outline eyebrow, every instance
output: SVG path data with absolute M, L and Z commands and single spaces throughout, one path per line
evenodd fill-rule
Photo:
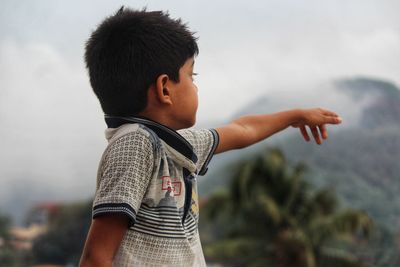
M 191 65 L 191 67 L 193 67 L 195 62 L 194 59 Z

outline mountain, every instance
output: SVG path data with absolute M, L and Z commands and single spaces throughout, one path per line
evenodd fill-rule
M 393 125 L 399 128 L 400 122 L 400 98 L 399 89 L 392 83 L 386 81 L 374 80 L 363 78 L 341 80 L 335 81 L 335 86 L 340 90 L 346 93 L 357 101 L 367 96 L 374 96 L 374 101 L 367 107 L 363 111 L 362 117 L 360 122 L 363 129 L 373 129 L 390 127 Z
M 311 86 L 302 86 L 294 90 L 283 90 L 261 96 L 238 112 L 234 117 L 246 114 L 269 113 L 296 107 L 324 107 L 338 112 L 344 120 L 340 126 L 328 127 L 330 138 L 321 146 L 304 142 L 297 129 L 290 128 L 258 144 L 248 148 L 215 156 L 205 177 L 199 177 L 200 195 L 207 195 L 225 186 L 234 171 L 238 161 L 270 147 L 279 147 L 284 150 L 286 156 L 292 163 L 303 161 L 308 164 L 310 170 L 306 178 L 317 187 L 330 186 L 335 188 L 344 205 L 365 209 L 375 218 L 393 229 L 399 226 L 400 202 L 399 139 L 399 90 L 394 84 L 387 81 L 365 77 L 339 79 Z M 100 118 L 96 124 L 91 121 L 94 115 L 84 116 L 75 122 L 83 122 L 72 129 L 67 121 L 73 119 L 66 115 L 55 121 L 41 110 L 29 111 L 35 115 L 29 118 L 28 114 L 9 116 L 8 120 L 2 120 L 4 131 L 0 132 L 3 142 L 3 152 L 0 156 L 3 163 L 0 178 L 2 182 L 0 189 L 0 212 L 4 212 L 12 216 L 15 223 L 22 223 L 26 212 L 33 205 L 41 201 L 55 201 L 59 202 L 91 198 L 94 193 L 96 171 L 99 158 L 106 144 L 102 133 L 104 126 Z M 44 134 L 42 129 L 51 124 L 51 129 L 56 129 L 57 134 Z M 211 125 L 202 125 L 207 127 L 221 125 L 226 121 Z M 42 114 L 42 120 L 37 121 L 38 114 Z M 6 117 L 4 112 L 0 115 Z
M 289 103 L 292 107 L 305 106 L 311 107 L 320 106 L 334 110 L 342 116 L 344 122 L 339 126 L 328 126 L 329 138 L 320 147 L 314 143 L 305 143 L 296 129 L 288 129 L 281 134 L 242 151 L 238 151 L 215 157 L 214 162 L 210 166 L 210 171 L 199 184 L 200 194 L 207 195 L 224 187 L 234 171 L 238 161 L 244 157 L 248 157 L 260 151 L 273 147 L 281 148 L 291 163 L 303 162 L 307 164 L 309 170 L 305 178 L 317 188 L 328 186 L 335 189 L 344 207 L 350 207 L 365 210 L 379 223 L 394 231 L 400 231 L 400 90 L 392 83 L 387 81 L 365 77 L 356 77 L 336 80 L 332 82 L 318 85 L 318 89 L 301 93 L 301 97 L 290 95 L 284 92 L 275 96 L 267 96 L 256 100 L 238 114 L 268 113 L 288 108 Z

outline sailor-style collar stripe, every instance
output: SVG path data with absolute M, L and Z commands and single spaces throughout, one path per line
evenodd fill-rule
M 210 162 L 214 154 L 216 149 L 219 144 L 219 136 L 216 130 L 214 129 L 210 129 L 211 134 L 212 132 L 213 138 L 213 145 L 211 149 L 211 153 L 208 156 L 201 169 L 198 173 L 198 175 L 202 176 L 205 175 L 208 170 L 208 165 Z
M 109 128 L 117 128 L 124 124 L 129 123 L 139 123 L 145 125 L 156 133 L 158 137 L 183 155 L 189 159 L 194 163 L 197 163 L 198 159 L 195 153 L 191 144 L 184 138 L 178 133 L 174 130 L 166 126 L 159 123 L 146 118 L 140 117 L 119 117 L 115 116 L 105 115 L 105 119 L 106 123 Z
M 142 117 L 121 117 L 115 116 L 105 115 L 105 119 L 106 123 L 109 128 L 117 128 L 124 124 L 129 123 L 138 123 L 142 124 L 146 126 L 155 132 L 159 138 L 160 138 L 169 145 L 194 163 L 197 163 L 198 159 L 195 153 L 191 144 L 183 137 L 179 133 L 172 129 L 166 126 L 152 120 Z M 216 149 L 219 143 L 219 136 L 215 129 L 210 129 L 214 139 L 213 146 L 209 155 L 202 167 L 197 174 L 203 176 L 201 175 L 205 175 L 208 170 L 207 166 L 211 160 Z

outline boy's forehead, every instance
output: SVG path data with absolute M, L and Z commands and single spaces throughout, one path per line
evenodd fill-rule
M 194 66 L 195 61 L 194 58 L 195 57 L 191 57 L 187 59 L 186 64 L 188 64 L 190 66 Z
M 190 57 L 192 58 L 188 58 L 182 67 L 183 68 L 193 68 L 195 63 L 194 57 Z

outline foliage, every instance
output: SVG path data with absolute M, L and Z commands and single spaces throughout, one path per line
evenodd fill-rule
M 89 202 L 78 203 L 65 205 L 61 208 L 60 212 L 52 218 L 51 218 L 48 232 L 35 240 L 32 251 L 34 262 L 42 264 L 64 264 L 71 263 L 78 264 L 84 243 L 89 227 L 91 219 L 91 201 Z
M 299 164 L 291 171 L 281 151 L 275 149 L 244 162 L 240 165 L 232 181 L 228 192 L 221 192 L 209 198 L 203 213 L 209 218 L 214 219 L 219 230 L 223 232 L 218 234 L 223 238 L 216 240 L 207 240 L 209 244 L 205 248 L 205 255 L 211 259 L 221 260 L 235 266 L 299 266 L 363 266 L 354 255 L 342 249 L 329 246 L 334 240 L 342 240 L 349 243 L 357 238 L 361 240 L 369 237 L 374 226 L 368 215 L 361 211 L 349 210 L 339 210 L 337 200 L 332 190 L 326 188 L 313 193 L 310 187 L 302 178 L 307 168 L 304 164 Z
M 293 129 L 272 137 L 265 142 L 240 151 L 229 153 L 223 157 L 213 159 L 213 166 L 199 185 L 199 190 L 203 196 L 210 193 L 215 189 L 225 187 L 231 178 L 232 166 L 246 153 L 254 153 L 272 144 L 281 148 L 290 163 L 297 162 L 301 159 L 310 169 L 304 178 L 317 188 L 329 186 L 334 187 L 342 206 L 366 210 L 376 223 L 389 229 L 394 234 L 400 231 L 400 163 L 400 104 L 400 87 L 390 82 L 370 77 L 349 77 L 349 79 L 342 79 L 335 81 L 334 88 L 328 90 L 328 98 L 338 93 L 351 102 L 346 101 L 339 105 L 337 111 L 344 117 L 344 124 L 339 127 L 332 127 L 329 131 L 331 136 L 324 143 L 322 147 L 301 141 L 301 136 Z M 286 107 L 282 104 L 291 99 L 281 98 L 277 99 L 270 97 L 266 98 L 258 98 L 239 114 L 254 114 L 269 113 Z M 343 103 L 353 103 L 349 106 L 342 106 Z M 266 101 L 272 105 L 265 105 Z
M 10 245 L 10 231 L 11 221 L 10 217 L 4 214 L 0 213 L 0 263 L 0 267 L 14 267 L 20 266 L 19 264 L 21 256 L 26 256 L 24 255 L 19 255 L 14 251 Z
M 294 138 L 282 143 L 282 148 L 290 161 L 294 161 L 300 158 L 306 162 L 311 170 L 307 176 L 307 180 L 317 187 L 334 186 L 344 206 L 355 207 L 366 210 L 375 221 L 386 226 L 394 232 L 400 230 L 398 222 L 400 211 L 400 181 L 399 177 L 400 169 L 399 161 L 400 157 L 400 131 L 396 129 L 383 129 L 372 131 L 349 129 L 335 133 L 334 139 L 326 141 L 323 149 L 303 143 Z
M 9 236 L 9 230 L 11 221 L 9 217 L 0 213 L 0 238 L 7 239 Z
M 1 241 L 0 248 L 0 266 L 10 266 L 15 260 L 15 258 L 12 252 L 9 248 L 8 248 L 6 243 L 9 237 L 9 231 L 10 221 L 9 217 L 6 216 L 2 214 L 0 214 L 0 243 Z

